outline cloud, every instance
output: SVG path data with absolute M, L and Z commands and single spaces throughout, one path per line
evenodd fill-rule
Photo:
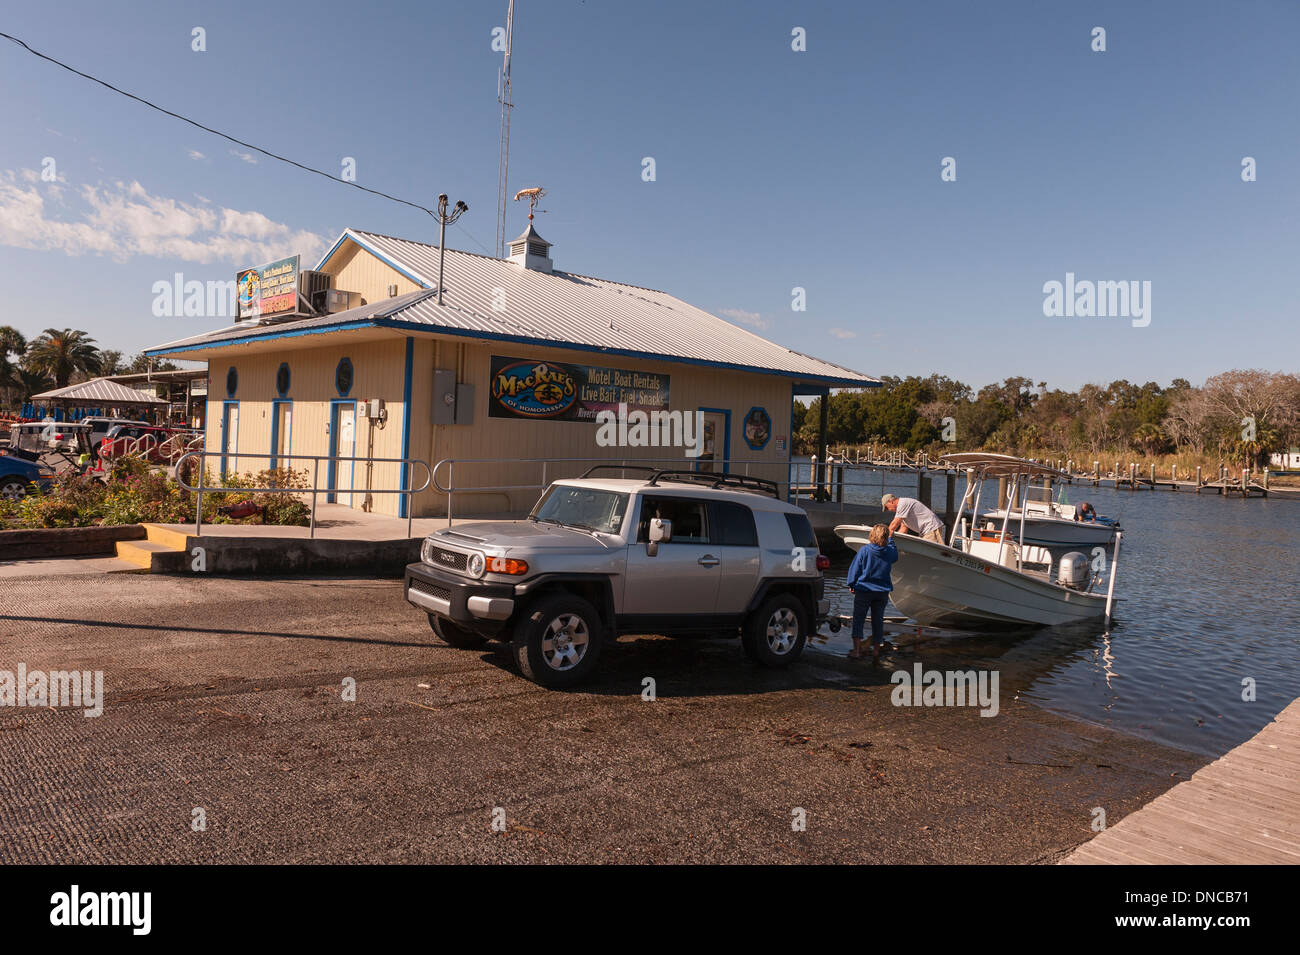
M 25 171 L 0 171 L 0 245 L 34 250 L 59 251 L 70 256 L 103 255 L 120 262 L 139 256 L 207 263 L 225 262 L 237 265 L 267 261 L 297 253 L 310 260 L 326 248 L 326 238 L 273 221 L 262 214 L 208 206 L 152 195 L 139 182 L 84 185 L 74 196 L 81 208 L 70 215 L 54 216 L 48 205 L 67 206 L 58 192 L 31 182 Z
M 232 148 L 229 151 L 231 155 L 237 157 L 245 162 L 256 166 L 259 162 L 257 157 L 249 153 L 242 152 Z
M 857 337 L 857 333 L 852 331 L 839 328 L 832 328 L 828 330 L 829 334 L 837 338 L 846 340 Z
M 767 329 L 771 326 L 771 322 L 762 318 L 761 314 L 756 312 L 750 312 L 739 309 L 720 309 L 719 314 L 739 323 L 760 329 Z
M 196 161 L 206 159 L 206 155 L 197 150 L 189 149 L 186 151 L 191 159 Z

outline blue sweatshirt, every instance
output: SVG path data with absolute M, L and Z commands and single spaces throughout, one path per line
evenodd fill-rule
M 847 576 L 847 581 L 851 590 L 858 591 L 892 592 L 891 568 L 898 558 L 898 552 L 894 543 L 891 541 L 882 547 L 868 543 L 859 549 L 850 566 Z

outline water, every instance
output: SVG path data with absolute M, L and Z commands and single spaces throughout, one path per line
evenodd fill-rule
M 998 668 L 1003 700 L 1015 695 L 1048 709 L 1194 752 L 1216 756 L 1251 737 L 1300 693 L 1300 501 L 1244 500 L 1180 491 L 1122 491 L 1075 486 L 1065 489 L 1071 503 L 1090 500 L 1099 514 L 1120 519 L 1124 530 L 1115 595 L 1121 599 L 1108 635 L 1100 624 L 1082 628 L 1052 628 L 1015 636 L 986 636 L 928 641 L 894 658 L 893 665 L 910 668 L 917 661 L 936 669 Z M 835 612 L 851 613 L 852 599 L 844 584 L 851 555 L 833 557 L 826 584 Z M 851 645 L 846 628 L 836 635 L 819 637 L 813 646 L 832 652 L 844 653 Z M 1255 702 L 1241 700 L 1246 677 L 1255 680 Z M 996 504 L 996 488 L 986 487 L 981 508 Z

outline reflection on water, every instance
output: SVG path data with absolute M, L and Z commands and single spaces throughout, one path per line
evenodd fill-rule
M 1300 502 L 1224 499 L 1215 495 L 1143 491 L 1133 492 L 1077 487 L 1066 489 L 1072 501 L 1090 500 L 1100 513 L 1119 518 L 1125 528 L 1116 594 L 1120 599 L 1110 633 L 1100 625 L 1062 627 L 1017 634 L 922 639 L 903 637 L 892 665 L 910 667 L 916 660 L 936 669 L 998 667 L 1004 697 L 1016 696 L 1053 710 L 1200 753 L 1218 755 L 1255 734 L 1300 693 Z M 853 600 L 844 583 L 851 555 L 837 555 L 827 573 L 827 589 L 836 612 L 851 613 Z M 813 647 L 841 654 L 851 646 L 847 627 L 838 634 L 818 636 Z M 1254 681 L 1256 701 L 1243 702 L 1243 681 Z

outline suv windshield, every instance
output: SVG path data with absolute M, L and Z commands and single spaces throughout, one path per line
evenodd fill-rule
M 628 502 L 628 494 L 590 488 L 552 485 L 543 496 L 530 514 L 530 519 L 557 523 L 577 528 L 615 534 L 620 530 Z

